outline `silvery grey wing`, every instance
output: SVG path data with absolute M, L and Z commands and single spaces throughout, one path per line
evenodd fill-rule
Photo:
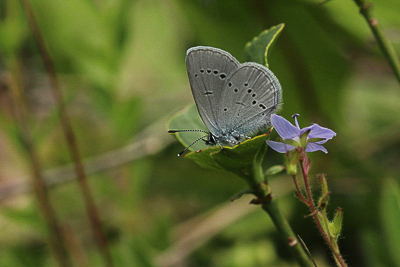
M 282 94 L 281 86 L 275 75 L 266 67 L 256 63 L 245 63 L 240 65 L 238 69 L 229 77 L 224 86 L 222 98 L 224 100 L 218 111 L 217 123 L 222 131 L 229 132 L 235 131 L 245 136 L 253 134 L 270 126 L 270 118 L 271 114 L 278 110 L 280 106 Z
M 199 113 L 203 121 L 209 130 L 214 134 L 219 133 L 219 126 L 217 121 L 218 113 L 223 94 L 222 90 L 226 81 L 233 72 L 237 69 L 240 64 L 233 56 L 223 50 L 211 47 L 200 46 L 191 48 L 187 51 L 186 62 L 187 70 L 192 93 Z

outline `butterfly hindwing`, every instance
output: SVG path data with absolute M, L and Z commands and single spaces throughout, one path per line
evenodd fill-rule
M 218 111 L 217 123 L 222 131 L 238 136 L 238 134 L 243 138 L 264 129 L 270 125 L 270 117 L 279 107 L 281 100 L 281 86 L 275 75 L 267 68 L 256 63 L 245 63 L 240 65 L 238 69 L 230 76 L 224 85 L 221 104 Z

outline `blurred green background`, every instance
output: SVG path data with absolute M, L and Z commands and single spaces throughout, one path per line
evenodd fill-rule
M 38 23 L 54 60 L 73 125 L 89 176 L 89 181 L 109 243 L 115 266 L 296 266 L 267 215 L 258 207 L 248 205 L 249 196 L 230 204 L 229 198 L 245 187 L 245 183 L 232 175 L 203 170 L 192 161 L 175 156 L 183 148 L 166 132 L 165 123 L 171 114 L 193 102 L 186 73 L 185 54 L 188 48 L 199 45 L 215 46 L 229 52 L 241 61 L 245 44 L 262 31 L 280 23 L 286 24 L 270 54 L 270 67 L 282 83 L 284 104 L 281 113 L 286 118 L 300 112 L 300 125 L 304 127 L 314 122 L 334 130 L 338 136 L 326 144 L 329 154 L 314 152 L 312 174 L 326 172 L 331 191 L 330 215 L 339 205 L 344 211 L 343 237 L 339 242 L 342 253 L 350 266 L 400 266 L 400 87 L 377 45 L 364 19 L 353 1 L 337 0 L 320 5 L 320 1 L 256 0 L 245 1 L 215 0 L 31 0 Z M 15 76 L 23 86 L 30 110 L 29 128 L 50 188 L 50 199 L 63 228 L 69 252 L 75 266 L 102 266 L 103 262 L 93 239 L 83 201 L 74 174 L 68 166 L 71 162 L 47 75 L 19 0 L 0 0 L 0 266 L 58 266 L 48 243 L 48 230 L 31 188 L 30 163 L 16 127 L 15 107 L 10 89 Z M 272 190 L 280 197 L 280 205 L 295 231 L 302 237 L 319 266 L 334 266 L 333 262 L 311 218 L 303 218 L 310 211 L 293 195 L 294 189 L 290 177 L 282 174 L 271 179 Z M 400 53 L 400 2 L 396 0 L 374 0 L 374 11 L 396 51 Z M 269 166 L 283 163 L 282 155 L 268 150 L 265 165 Z

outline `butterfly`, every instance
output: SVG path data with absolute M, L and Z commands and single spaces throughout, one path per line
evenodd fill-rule
M 204 46 L 189 48 L 186 55 L 186 63 L 188 76 L 193 97 L 200 116 L 209 131 L 197 130 L 168 130 L 169 133 L 197 131 L 207 134 L 196 140 L 177 155 L 182 155 L 187 149 L 200 140 L 204 141 L 207 145 L 218 145 L 222 150 L 222 146 L 234 146 L 269 128 L 271 124 L 270 118 L 280 107 L 282 96 L 281 86 L 276 76 L 266 67 L 260 64 L 252 62 L 240 63 L 229 53 L 220 49 Z

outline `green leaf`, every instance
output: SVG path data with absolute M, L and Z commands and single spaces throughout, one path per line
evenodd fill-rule
M 235 201 L 241 198 L 243 195 L 248 194 L 254 194 L 255 191 L 252 189 L 248 189 L 250 188 L 243 190 L 239 192 L 232 197 L 231 196 L 231 201 Z
M 327 207 L 329 199 L 329 194 L 328 185 L 324 174 L 319 174 L 318 176 L 320 184 L 321 190 L 321 195 L 318 201 L 318 207 L 322 209 L 323 211 Z M 336 214 L 335 215 L 336 217 Z
M 209 169 L 221 171 L 225 170 L 220 166 L 212 159 L 211 154 L 216 152 L 220 150 L 220 148 L 218 147 L 213 147 L 202 150 L 200 150 L 196 152 L 191 152 L 184 157 L 193 160 L 200 166 L 204 168 Z
M 259 156 L 263 157 L 266 151 L 267 146 L 266 141 L 268 134 L 263 134 L 247 140 L 237 145 L 232 148 L 228 147 L 224 147 L 224 149 L 214 153 L 211 153 L 211 158 L 220 166 L 227 171 L 231 172 L 247 180 L 248 177 L 253 176 L 253 165 L 256 161 L 260 162 Z
M 208 132 L 207 128 L 202 121 L 197 110 L 196 106 L 193 104 L 175 113 L 167 123 L 167 130 L 202 130 Z M 190 145 L 194 141 L 201 137 L 207 135 L 203 132 L 179 132 L 174 134 L 180 143 L 181 143 L 186 147 Z M 195 151 L 207 148 L 207 145 L 202 141 L 200 141 L 195 144 L 189 148 L 189 151 Z
M 279 24 L 279 25 L 272 27 L 269 29 L 264 31 L 256 37 L 253 40 L 246 44 L 245 49 L 245 62 L 255 62 L 269 67 L 267 58 L 268 52 L 270 48 L 284 27 L 284 24 Z
M 381 207 L 381 216 L 383 225 L 383 229 L 385 234 L 388 245 L 389 252 L 391 253 L 392 259 L 396 266 L 400 266 L 400 252 L 399 254 L 400 240 L 399 238 L 400 234 L 400 227 L 399 229 L 400 221 L 400 188 L 396 181 L 391 179 L 387 179 L 384 184 L 383 189 Z
M 254 172 L 260 170 L 254 166 L 261 166 L 261 163 L 267 148 L 266 140 L 268 135 L 266 133 L 247 140 L 233 147 L 223 147 L 223 151 L 218 147 L 214 147 L 190 153 L 185 156 L 185 158 L 192 159 L 200 166 L 208 169 L 231 172 L 242 178 L 244 178 L 250 185 L 255 186 L 264 181 L 253 181 L 252 179 L 255 177 Z
M 195 152 L 191 152 L 184 157 L 193 160 L 202 167 L 215 170 L 223 170 L 234 173 L 241 177 L 247 177 L 252 171 L 252 165 L 261 147 L 267 146 L 265 141 L 268 135 L 264 134 L 245 141 L 233 147 L 226 147 L 222 150 L 218 147 L 214 147 Z
M 317 215 L 321 223 L 321 225 L 325 233 L 327 233 L 327 231 L 325 223 L 324 224 L 325 219 L 323 213 L 319 211 L 317 211 Z M 329 219 L 328 221 L 328 226 L 329 224 Z
M 271 167 L 266 170 L 265 173 L 266 176 L 274 175 L 279 173 L 285 169 L 285 166 L 283 165 L 275 165 Z
M 340 235 L 342 227 L 343 217 L 343 212 L 341 208 L 337 208 L 335 213 L 333 221 L 329 223 L 329 227 L 330 233 L 334 238 L 337 241 Z

